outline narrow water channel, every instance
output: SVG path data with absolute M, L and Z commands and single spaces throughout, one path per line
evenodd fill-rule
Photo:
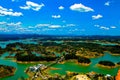
M 92 63 L 91 62 L 90 66 L 84 66 L 77 64 L 74 62 L 69 61 L 64 63 L 65 64 L 58 64 L 51 66 L 55 68 L 60 68 L 57 70 L 52 70 L 48 71 L 52 74 L 56 74 L 57 73 L 63 75 L 65 75 L 67 71 L 75 72 L 84 73 L 90 72 L 93 71 L 99 73 L 105 74 L 116 75 L 118 70 L 120 67 L 112 68 L 113 69 L 102 68 L 95 65 L 101 60 L 107 60 L 111 61 L 115 63 L 120 62 L 120 56 L 114 56 L 110 54 L 107 52 L 106 51 L 105 55 L 97 58 L 93 58 L 91 59 Z M 22 63 L 20 64 L 13 61 L 13 59 L 5 59 L 3 58 L 9 55 L 9 53 L 3 53 L 5 54 L 1 55 L 0 60 L 0 64 L 11 66 L 16 67 L 17 69 L 15 73 L 15 75 L 7 77 L 0 79 L 1 80 L 18 80 L 18 78 L 23 77 L 23 78 L 27 78 L 29 76 L 23 71 L 26 71 L 24 70 L 30 66 L 32 66 L 39 63 L 31 64 L 32 63 L 26 64 L 22 64 Z M 2 42 L 2 43 L 0 46 L 2 45 L 3 49 L 6 45 L 5 42 Z M 12 41 L 15 42 L 17 41 Z M 22 42 L 21 40 L 20 42 Z M 9 41 L 8 43 L 10 43 Z
M 113 62 L 116 63 L 120 61 L 120 56 L 113 56 L 107 52 L 105 52 L 105 55 L 98 58 L 92 58 L 91 61 L 92 63 L 88 66 L 84 66 L 77 64 L 73 61 L 72 62 L 70 61 L 66 62 L 63 64 L 57 64 L 52 67 L 56 68 L 60 68 L 56 70 L 50 70 L 51 75 L 52 74 L 56 74 L 57 73 L 63 75 L 65 75 L 67 71 L 76 72 L 83 73 L 87 73 L 93 71 L 98 73 L 105 74 L 116 75 L 118 70 L 120 67 L 112 68 L 111 69 L 98 67 L 96 64 L 100 61 L 103 60 L 108 60 Z

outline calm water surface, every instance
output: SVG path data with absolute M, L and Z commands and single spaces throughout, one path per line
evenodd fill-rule
M 77 72 L 81 73 L 85 73 L 93 71 L 104 74 L 107 74 L 116 75 L 117 71 L 118 71 L 119 67 L 110 69 L 104 68 L 102 68 L 95 65 L 101 60 L 108 60 L 116 63 L 120 61 L 120 56 L 113 56 L 107 52 L 106 52 L 104 56 L 97 58 L 93 58 L 91 59 L 92 63 L 91 62 L 90 66 L 84 66 L 77 64 L 76 63 L 72 61 L 72 62 L 70 61 L 66 62 L 63 64 L 57 64 L 51 67 L 59 68 L 61 69 L 56 70 L 52 70 L 48 71 L 52 74 L 56 74 L 57 73 L 62 75 L 66 74 L 67 71 Z M 18 78 L 22 77 L 26 78 L 29 76 L 23 71 L 26 71 L 24 70 L 30 66 L 36 65 L 34 64 L 30 64 L 32 63 L 26 64 L 20 64 L 13 61 L 13 59 L 6 59 L 4 58 L 10 54 L 6 52 L 6 54 L 5 52 L 2 56 L 1 54 L 0 60 L 0 64 L 11 66 L 15 67 L 17 68 L 16 72 L 14 76 L 7 77 L 0 79 L 1 80 L 18 80 Z M 12 43 L 19 42 L 26 43 L 26 41 L 28 45 L 28 43 L 31 44 L 37 44 L 37 42 L 31 42 L 31 40 L 27 39 L 26 40 L 10 41 L 4 42 L 0 42 L 0 46 L 3 48 L 5 48 L 7 44 Z M 59 43 L 63 43 L 61 42 L 56 42 Z M 14 55 L 15 54 L 11 55 L 14 56 Z M 33 54 L 35 54 L 34 52 Z M 40 56 L 39 54 L 38 56 Z M 36 64 L 38 64 L 37 62 Z
M 113 68 L 111 69 L 98 67 L 96 64 L 100 61 L 103 60 L 108 60 L 116 63 L 120 61 L 120 56 L 113 56 L 110 54 L 106 52 L 104 56 L 97 58 L 92 58 L 91 60 L 92 64 L 91 62 L 90 66 L 84 66 L 77 64 L 73 61 L 72 62 L 70 61 L 66 62 L 63 64 L 57 64 L 52 67 L 59 68 L 58 70 L 50 70 L 50 73 L 54 74 L 58 73 L 62 75 L 65 75 L 67 71 L 75 72 L 84 73 L 90 72 L 93 71 L 98 73 L 107 74 L 116 75 L 119 68 L 120 67 Z

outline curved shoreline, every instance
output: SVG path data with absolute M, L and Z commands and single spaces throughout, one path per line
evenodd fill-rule
M 12 76 L 16 73 L 12 73 L 1 77 L 0 78 L 3 78 L 7 77 Z
M 97 64 L 98 67 L 107 68 L 111 69 L 112 68 L 116 68 L 118 66 L 114 65 L 116 66 L 107 66 L 99 64 Z
M 88 65 L 88 63 L 80 63 L 78 62 L 79 65 L 85 66 L 89 66 L 91 63 L 91 61 Z
M 15 68 L 13 68 L 11 73 L 4 75 L 0 76 L 0 78 L 4 78 L 7 77 L 12 76 L 16 73 L 17 69 Z
M 13 60 L 13 62 L 14 62 L 22 64 L 27 64 L 32 63 L 30 64 L 41 63 L 47 63 L 47 61 L 21 61 Z M 53 62 L 55 61 L 51 61 L 49 62 Z
M 92 63 L 90 62 L 89 64 L 85 63 L 81 63 L 79 62 L 75 59 L 69 59 L 71 60 L 66 60 L 60 63 L 61 64 L 63 64 L 70 61 L 70 62 L 74 62 L 79 65 L 86 66 L 88 66 Z
M 120 56 L 120 54 L 116 53 L 116 54 L 109 51 L 105 51 L 103 52 L 107 52 L 113 56 Z
M 60 62 L 60 64 L 64 64 L 66 62 L 70 61 L 71 62 L 75 62 L 77 64 L 85 66 L 89 66 L 92 62 L 88 63 L 90 64 L 84 63 L 80 63 L 75 59 L 69 59 L 71 60 L 67 60 Z M 47 63 L 47 61 L 35 61 L 37 62 L 33 61 L 29 61 L 31 62 L 25 61 L 26 62 L 14 60 L 12 61 L 22 64 L 27 64 L 32 63 L 30 64 L 34 63 L 32 64 L 37 63 Z M 49 61 L 52 62 L 56 62 L 54 61 Z
M 104 56 L 104 54 L 100 53 L 96 53 L 100 55 L 98 56 L 85 56 L 80 54 L 76 54 L 76 55 L 85 57 L 90 59 L 91 58 L 98 58 L 102 56 Z

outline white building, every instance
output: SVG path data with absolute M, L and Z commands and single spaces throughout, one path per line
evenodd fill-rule
M 38 65 L 31 67 L 29 67 L 29 70 L 33 72 L 35 72 L 46 67 L 44 64 L 38 64 Z

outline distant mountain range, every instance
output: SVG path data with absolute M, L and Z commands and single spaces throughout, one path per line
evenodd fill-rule
M 101 35 L 46 35 L 32 34 L 0 34 L 0 41 L 14 40 L 22 39 L 33 38 L 39 38 L 43 37 L 41 38 L 52 39 L 82 39 L 95 40 L 105 40 L 103 39 L 107 40 L 105 39 L 110 40 L 120 40 L 120 36 L 115 36 L 103 35 L 105 36 Z

